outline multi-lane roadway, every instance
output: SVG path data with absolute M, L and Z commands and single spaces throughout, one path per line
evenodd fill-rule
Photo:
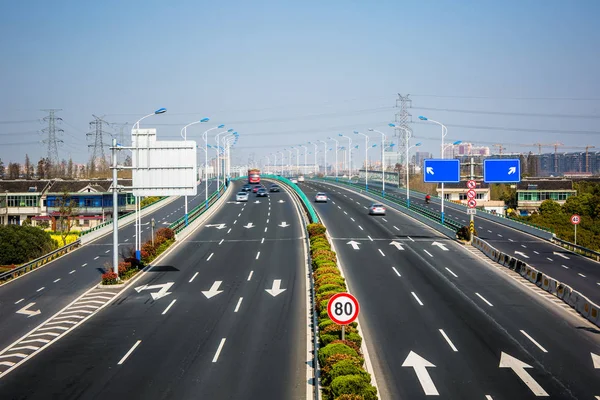
M 305 229 L 295 204 L 287 192 L 275 193 L 267 198 L 251 196 L 249 203 L 235 203 L 235 190 L 229 193 L 230 199 L 197 230 L 173 248 L 131 287 L 82 325 L 35 357 L 0 379 L 0 392 L 3 398 L 44 399 L 50 398 L 229 399 L 305 399 L 310 391 L 308 369 L 310 339 L 307 315 L 307 259 Z
M 600 394 L 600 370 L 594 368 L 595 355 L 600 353 L 600 332 L 572 311 L 563 308 L 558 300 L 537 290 L 524 287 L 519 277 L 513 277 L 498 270 L 457 243 L 402 214 L 389 209 L 385 217 L 368 216 L 369 200 L 352 191 L 319 182 L 307 182 L 303 187 L 308 197 L 312 199 L 317 191 L 326 191 L 330 198 L 329 202 L 316 204 L 316 210 L 328 229 L 352 291 L 361 303 L 360 319 L 382 399 L 418 399 L 437 394 L 446 399 L 526 399 L 549 396 L 558 399 L 596 399 Z
M 0 286 L 0 351 L 46 319 L 51 316 L 98 283 L 106 266 L 112 263 L 112 235 L 109 234 L 72 252 L 53 262 L 26 275 Z M 184 215 L 184 199 L 179 198 L 142 218 L 142 242 L 151 238 L 151 228 L 149 223 L 152 217 L 156 222 L 156 229 L 164 227 Z M 133 222 L 119 229 L 119 241 L 120 251 L 124 252 L 135 243 L 135 227 Z M 197 196 L 188 198 L 190 210 L 204 201 L 204 185 L 200 185 Z M 0 373 L 7 369 L 13 360 L 0 359 Z M 217 183 L 212 182 L 209 190 L 214 191 Z

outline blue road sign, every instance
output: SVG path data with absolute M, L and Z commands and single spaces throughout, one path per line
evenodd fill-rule
M 520 160 L 518 159 L 484 159 L 484 183 L 517 183 L 521 181 Z
M 460 161 L 457 159 L 425 159 L 423 164 L 424 170 L 424 183 L 455 183 L 460 182 Z

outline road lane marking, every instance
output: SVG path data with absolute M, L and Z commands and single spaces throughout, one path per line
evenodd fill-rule
M 354 218 L 351 217 L 350 219 L 354 222 L 355 222 Z
M 521 247 L 526 248 L 528 247 L 522 244 Z
M 521 333 L 526 337 L 533 343 L 542 351 L 545 353 L 549 352 L 548 351 L 536 341 L 526 332 L 524 330 L 520 330 Z
M 141 340 L 138 340 L 132 347 L 123 357 L 118 363 L 118 365 L 120 365 L 124 363 L 125 361 L 134 350 L 138 347 L 141 342 Z
M 409 236 L 406 237 L 413 242 L 416 242 Z
M 105 253 L 109 253 L 110 251 L 111 250 L 107 250 L 106 252 L 105 250 Z
M 579 273 L 578 274 L 578 275 L 584 278 L 586 278 L 586 275 Z
M 73 270 L 69 272 L 69 274 L 73 274 L 76 270 Z
M 45 289 L 45 287 L 42 287 L 37 290 L 35 291 L 38 292 L 39 292 Z
M 389 222 L 384 218 L 381 219 L 385 222 Z
M 362 230 L 364 230 L 359 224 L 358 227 Z
M 99 256 L 97 256 L 93 259 L 95 260 L 99 259 Z
M 491 303 L 486 299 L 478 293 L 475 293 L 476 295 L 490 306 L 493 307 L 493 304 Z
M 373 241 L 373 240 L 368 234 L 368 238 L 371 240 L 369 241 Z
M 486 400 L 493 400 L 492 396 L 491 395 L 487 395 L 485 396 Z
M 264 236 L 261 241 L 261 244 L 263 244 L 265 239 Z
M 540 253 L 534 250 L 533 252 L 538 255 L 540 254 Z
M 224 241 L 224 239 L 221 239 L 221 241 L 219 243 L 220 246 Z
M 267 232 L 268 228 L 269 227 L 265 227 L 264 233 L 265 232 Z
M 253 273 L 253 271 L 250 271 L 249 275 L 247 279 L 247 281 L 250 281 L 252 277 Z
M 239 213 L 238 216 L 239 218 L 241 215 L 241 213 Z
M 451 348 L 454 352 L 458 352 L 458 350 L 450 339 L 447 335 L 443 330 L 444 329 L 439 329 L 439 331 L 447 342 Z
M 211 259 L 214 254 L 215 253 L 211 253 L 207 259 L 206 261 L 209 261 Z
M 412 295 L 421 306 L 423 306 L 424 305 L 416 294 L 415 292 L 411 292 Z
M 515 241 L 509 238 L 508 240 L 511 242 L 513 242 Z
M 237 220 L 234 220 L 233 224 L 236 224 L 237 222 Z
M 234 312 L 237 313 L 239 309 L 243 299 L 243 297 L 240 297 L 236 306 Z
M 500 234 L 497 234 L 499 238 L 500 237 L 504 237 Z
M 368 209 L 368 207 L 364 206 L 363 207 L 364 209 Z
M 162 313 L 162 315 L 165 315 L 174 304 L 176 301 L 176 299 L 173 299 L 172 301 L 165 309 Z
M 258 251 L 255 259 L 258 260 L 260 255 L 260 251 Z
M 269 219 L 268 220 L 267 218 L 266 223 L 269 223 Z
M 487 231 L 490 233 L 492 233 L 492 231 L 490 230 Z
M 401 275 L 398 270 L 394 267 L 392 267 L 395 273 L 400 277 L 401 277 Z
M 394 229 L 399 230 L 399 228 L 395 226 L 393 226 Z
M 56 283 L 62 279 L 60 278 L 59 278 L 55 280 L 54 279 L 53 283 Z
M 345 215 L 349 215 L 348 214 L 345 210 L 344 213 Z
M 215 355 L 212 361 L 214 363 L 216 363 L 224 345 L 226 340 L 226 338 L 222 338 Z
M 426 250 L 423 251 L 428 254 L 430 257 L 434 257 L 431 253 Z
M 199 273 L 200 272 L 196 272 L 189 281 L 189 283 L 193 282 L 193 281 Z
M 381 249 L 378 249 L 381 255 L 385 257 L 385 255 Z
M 227 230 L 227 234 L 229 234 L 231 232 L 232 228 L 229 228 L 228 232 Z
M 449 269 L 450 268 L 445 267 L 445 269 L 455 277 L 458 278 L 458 277 L 454 272 Z
M 80 266 L 83 267 L 87 266 L 87 263 L 85 263 Z
M 19 300 L 14 303 L 14 304 L 18 304 L 23 301 L 24 301 L 24 298 L 23 298 Z
M 563 268 L 568 269 L 569 269 L 569 267 L 565 265 L 561 265 Z

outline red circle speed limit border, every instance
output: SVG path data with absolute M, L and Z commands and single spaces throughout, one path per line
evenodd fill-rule
M 570 219 L 572 224 L 576 225 L 580 223 L 580 219 L 581 220 L 579 215 L 575 214 L 576 215 L 572 215 Z
M 339 325 L 347 325 L 355 321 L 358 316 L 360 309 L 358 301 L 354 296 L 348 293 L 338 293 L 331 297 L 328 302 L 327 309 L 329 317 L 333 322 Z

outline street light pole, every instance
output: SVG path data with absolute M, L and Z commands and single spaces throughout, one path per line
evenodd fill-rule
M 222 129 L 226 125 L 222 124 L 215 127 L 209 129 L 203 133 L 203 139 L 205 143 L 205 149 L 204 147 L 205 155 L 205 208 L 209 207 L 208 206 L 208 171 L 207 173 L 208 167 L 208 133 L 213 130 L 218 129 Z
M 307 166 L 307 159 L 308 147 L 305 145 L 299 145 L 299 146 L 304 148 L 304 162 L 303 175 L 306 170 Z
M 351 180 L 352 172 L 351 154 L 351 150 L 352 140 L 351 138 L 347 136 L 342 134 L 338 134 L 338 136 L 346 138 L 349 140 L 348 151 L 348 167 L 347 165 L 348 171 L 348 178 L 349 182 Z
M 443 124 L 437 121 L 429 119 L 428 118 L 423 116 L 419 116 L 419 119 L 424 121 L 428 121 L 432 123 L 434 123 L 440 126 L 441 126 L 442 130 L 441 141 L 441 159 L 444 159 L 444 139 L 447 134 L 447 127 Z M 444 183 L 442 183 L 441 186 L 441 223 L 444 224 L 444 204 L 445 200 L 444 195 Z
M 318 163 L 317 159 L 318 149 L 318 145 L 309 141 L 308 144 L 312 144 L 313 145 L 315 149 L 314 158 L 314 170 L 315 178 L 318 173 Z
M 296 168 L 296 173 L 298 176 L 298 178 L 301 174 L 300 175 L 299 164 L 299 160 L 300 152 L 298 147 L 296 146 L 292 146 L 290 147 L 296 151 L 296 164 L 297 170 Z
M 354 130 L 354 134 L 358 134 L 364 136 L 365 138 L 365 190 L 369 191 L 368 190 L 368 146 L 369 136 L 363 133 Z
M 187 142 L 187 128 L 190 126 L 201 123 L 210 121 L 209 120 L 209 118 L 204 118 L 200 120 L 190 123 L 183 127 L 181 131 L 181 135 L 185 142 L 186 140 Z M 184 201 L 185 225 L 186 227 L 188 224 L 188 198 L 187 193 L 184 197 Z
M 338 179 L 338 158 L 339 142 L 338 140 L 331 138 L 333 137 L 328 137 L 328 139 L 333 141 L 336 143 L 335 154 L 335 174 L 336 182 Z
M 383 132 L 370 128 L 369 131 L 370 131 L 376 132 L 382 135 L 381 148 L 381 156 L 382 176 L 382 196 L 385 197 L 385 142 L 386 136 Z
M 324 177 L 328 176 L 327 175 L 327 144 L 325 141 L 321 140 L 317 140 L 317 142 L 319 142 L 323 144 L 324 146 Z
M 221 170 L 220 161 L 220 156 L 218 151 L 217 154 L 217 188 L 221 187 L 220 186 L 220 168 Z M 222 134 L 224 134 L 233 132 L 233 129 L 229 129 L 224 131 L 223 131 L 216 134 L 215 139 L 217 144 L 217 148 L 221 147 L 220 146 L 219 137 Z

